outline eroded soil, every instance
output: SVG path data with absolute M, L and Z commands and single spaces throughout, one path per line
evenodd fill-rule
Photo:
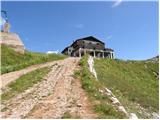
M 53 118 L 51 119 L 58 118 L 63 118 L 66 112 L 70 114 L 72 119 L 73 118 L 96 118 L 96 116 L 92 110 L 92 105 L 88 99 L 88 98 L 85 92 L 81 87 L 81 83 L 79 79 L 74 78 L 73 75 L 75 70 L 79 69 L 78 62 L 79 64 L 79 58 L 67 58 L 67 59 L 59 61 L 56 62 L 52 67 L 52 69 L 48 75 L 39 83 L 35 85 L 31 88 L 27 90 L 23 93 L 16 96 L 7 101 L 2 101 L 2 106 L 3 112 L 1 112 L 2 118 L 35 118 L 33 119 L 40 118 Z

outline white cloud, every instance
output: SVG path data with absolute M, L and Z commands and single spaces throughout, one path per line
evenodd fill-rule
M 58 54 L 59 52 L 59 50 L 55 50 L 57 51 L 48 51 L 45 53 L 50 54 L 54 54 L 52 53 Z
M 112 7 L 116 7 L 120 5 L 122 2 L 122 0 L 115 0 L 114 5 L 113 3 Z
M 84 28 L 84 25 L 82 24 L 77 24 L 73 27 L 80 29 Z

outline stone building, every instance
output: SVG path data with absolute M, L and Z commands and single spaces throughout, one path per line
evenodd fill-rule
M 0 44 L 3 45 L 3 44 L 12 48 L 17 52 L 22 53 L 23 54 L 25 50 L 25 47 L 23 43 L 18 34 L 14 33 L 11 33 L 10 30 L 10 25 L 7 19 L 6 20 L 5 24 L 4 24 L 2 29 L 0 33 Z
M 99 40 L 92 36 L 90 36 L 88 37 L 82 38 L 75 41 L 69 46 L 65 48 L 62 52 L 62 54 L 68 55 L 74 57 L 80 57 L 86 54 L 87 53 L 94 57 L 101 58 L 109 58 L 114 59 L 114 50 L 113 50 L 109 48 L 105 48 L 105 43 Z
M 15 50 L 15 51 L 23 54 L 25 50 L 25 47 L 23 43 L 18 34 L 14 33 L 6 32 L 1 32 L 0 35 L 1 39 L 0 40 L 0 44 L 8 46 Z

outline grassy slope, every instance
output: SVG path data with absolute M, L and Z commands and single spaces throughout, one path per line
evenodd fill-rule
M 82 84 L 82 88 L 87 92 L 90 99 L 93 105 L 93 109 L 98 116 L 98 118 L 112 119 L 119 118 L 126 118 L 126 117 L 123 113 L 117 112 L 115 108 L 111 105 L 111 101 L 109 100 L 107 96 L 100 93 L 99 90 L 104 88 L 102 84 L 100 82 L 96 81 L 92 74 L 90 73 L 88 69 L 88 65 L 87 61 L 88 57 L 86 56 L 85 56 L 81 59 L 80 64 L 82 68 L 81 71 L 79 71 L 75 72 L 75 76 L 79 76 L 81 78 Z
M 38 53 L 30 52 L 26 51 L 24 55 L 21 54 L 16 52 L 12 49 L 4 45 L 2 45 L 1 48 L 1 72 L 2 74 L 13 71 L 17 70 L 30 66 L 30 65 L 42 63 L 55 60 L 63 59 L 66 57 L 62 55 L 51 54 L 47 55 L 47 54 Z
M 22 76 L 15 81 L 9 84 L 8 87 L 9 89 L 6 91 L 4 91 L 1 97 L 2 100 L 7 100 L 16 95 L 23 92 L 34 85 L 35 84 L 41 81 L 44 76 L 50 71 L 50 68 L 48 67 L 43 67 L 45 68 L 38 69 L 29 73 L 26 74 Z
M 139 109 L 138 104 L 144 108 L 149 112 L 152 113 L 153 111 L 158 112 L 158 108 L 159 104 L 158 99 L 158 91 L 159 85 L 158 80 L 153 72 L 158 72 L 159 63 L 146 62 L 144 61 L 139 62 L 133 61 L 127 61 L 127 62 L 119 60 L 101 59 L 95 59 L 95 66 L 100 83 L 112 90 L 112 91 L 119 99 L 128 111 L 137 113 L 137 115 L 141 118 L 146 118 L 144 111 Z

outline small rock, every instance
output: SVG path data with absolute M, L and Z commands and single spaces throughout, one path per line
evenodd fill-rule
M 77 107 L 82 107 L 82 104 L 77 104 Z
M 104 93 L 108 96 L 111 96 L 113 94 L 106 92 Z
M 158 113 L 153 112 L 152 115 L 154 120 L 155 119 L 159 119 L 159 117 Z
M 138 119 L 138 118 L 135 113 L 130 113 L 129 119 Z
M 118 99 L 114 97 L 111 97 L 112 103 L 115 104 L 119 103 Z
M 44 79 L 45 80 L 47 80 L 46 76 Z
M 126 114 L 128 114 L 123 106 L 118 106 L 118 110 Z
M 99 89 L 99 92 L 102 93 L 103 93 L 103 90 Z
M 111 94 L 112 94 L 111 90 L 110 90 L 107 88 L 105 88 L 106 92 L 110 93 Z
M 71 104 L 66 107 L 70 108 L 72 107 L 72 106 Z

